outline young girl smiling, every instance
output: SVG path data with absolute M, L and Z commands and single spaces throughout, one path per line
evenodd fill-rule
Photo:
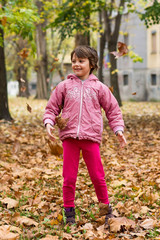
M 98 56 L 96 50 L 88 46 L 78 46 L 71 54 L 72 67 L 74 74 L 69 74 L 66 79 L 58 84 L 51 96 L 46 107 L 43 120 L 47 130 L 48 135 L 51 140 L 55 141 L 55 138 L 53 134 L 54 126 L 56 122 L 56 117 L 61 113 L 61 106 L 63 106 L 62 115 L 60 116 L 64 119 L 69 119 L 65 127 L 59 131 L 59 136 L 63 143 L 63 196 L 66 219 L 66 222 L 71 224 L 75 223 L 75 206 L 74 202 L 75 198 L 75 189 L 78 170 L 80 151 L 81 150 L 85 162 L 99 202 L 105 208 L 106 220 L 106 225 L 108 221 L 108 218 L 113 217 L 112 213 L 112 209 L 109 203 L 108 194 L 103 167 L 100 154 L 100 143 L 102 138 L 103 124 L 101 109 L 101 106 L 104 110 L 110 127 L 117 136 L 121 147 L 123 147 L 127 144 L 123 134 L 124 128 L 124 122 L 122 116 L 121 111 L 115 98 L 107 86 L 100 82 L 96 76 L 92 74 L 93 70 L 98 68 Z

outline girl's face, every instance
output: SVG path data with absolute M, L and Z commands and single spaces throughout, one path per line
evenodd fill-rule
M 78 77 L 82 80 L 84 80 L 88 78 L 90 73 L 91 67 L 89 61 L 89 59 L 87 58 L 78 58 L 75 54 L 74 52 L 72 59 L 72 67 L 73 71 L 77 77 Z

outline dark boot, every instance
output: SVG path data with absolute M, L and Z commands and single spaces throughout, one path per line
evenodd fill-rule
M 116 217 L 112 214 L 112 209 L 111 205 L 108 205 L 108 212 L 105 217 L 105 224 L 107 227 L 108 223 L 108 219 Z
M 66 224 L 67 224 L 71 225 L 75 223 L 75 208 L 71 207 L 69 210 L 69 208 L 65 208 L 65 210 Z
M 100 213 L 99 211 L 100 216 L 105 216 L 105 224 L 107 227 L 108 223 L 108 219 L 110 218 L 114 218 L 115 217 L 112 213 L 112 208 L 110 204 L 106 204 L 100 203 L 99 208 L 100 206 Z

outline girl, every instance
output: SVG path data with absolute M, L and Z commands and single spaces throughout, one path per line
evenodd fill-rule
M 125 147 L 126 141 L 123 134 L 124 128 L 124 123 L 120 109 L 116 100 L 107 86 L 100 82 L 96 76 L 92 74 L 93 70 L 98 68 L 97 64 L 98 60 L 98 56 L 96 50 L 88 46 L 78 46 L 71 54 L 72 67 L 74 74 L 69 74 L 66 80 L 59 83 L 53 92 L 46 107 L 43 120 L 47 130 L 48 135 L 51 140 L 55 141 L 55 138 L 53 134 L 56 117 L 61 113 L 61 106 L 63 106 L 62 119 L 66 120 L 66 126 L 60 129 L 59 136 L 63 143 L 63 196 L 66 219 L 66 223 L 75 223 L 75 207 L 74 203 L 75 195 L 75 190 L 79 161 L 80 150 L 82 150 L 82 154 L 88 170 L 91 180 L 94 185 L 97 197 L 101 207 L 102 212 L 106 214 L 106 225 L 108 221 L 108 218 L 113 217 L 112 213 L 112 209 L 109 203 L 107 188 L 105 180 L 105 176 L 101 160 L 99 147 L 101 140 L 103 128 L 103 121 L 102 119 L 101 106 L 104 110 L 110 127 L 117 136 L 121 147 Z

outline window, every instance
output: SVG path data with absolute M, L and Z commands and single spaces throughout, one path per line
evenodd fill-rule
M 152 31 L 151 35 L 152 33 L 151 38 L 151 53 L 156 53 L 157 52 L 157 48 L 156 44 L 157 46 L 156 41 L 156 31 Z
M 32 83 L 31 86 L 32 90 L 35 90 L 36 88 L 36 83 Z
M 128 74 L 124 74 L 123 77 L 123 85 L 126 86 L 128 85 L 129 81 L 129 79 Z
M 155 74 L 151 74 L 151 85 L 155 86 L 156 84 L 157 86 L 157 75 Z

